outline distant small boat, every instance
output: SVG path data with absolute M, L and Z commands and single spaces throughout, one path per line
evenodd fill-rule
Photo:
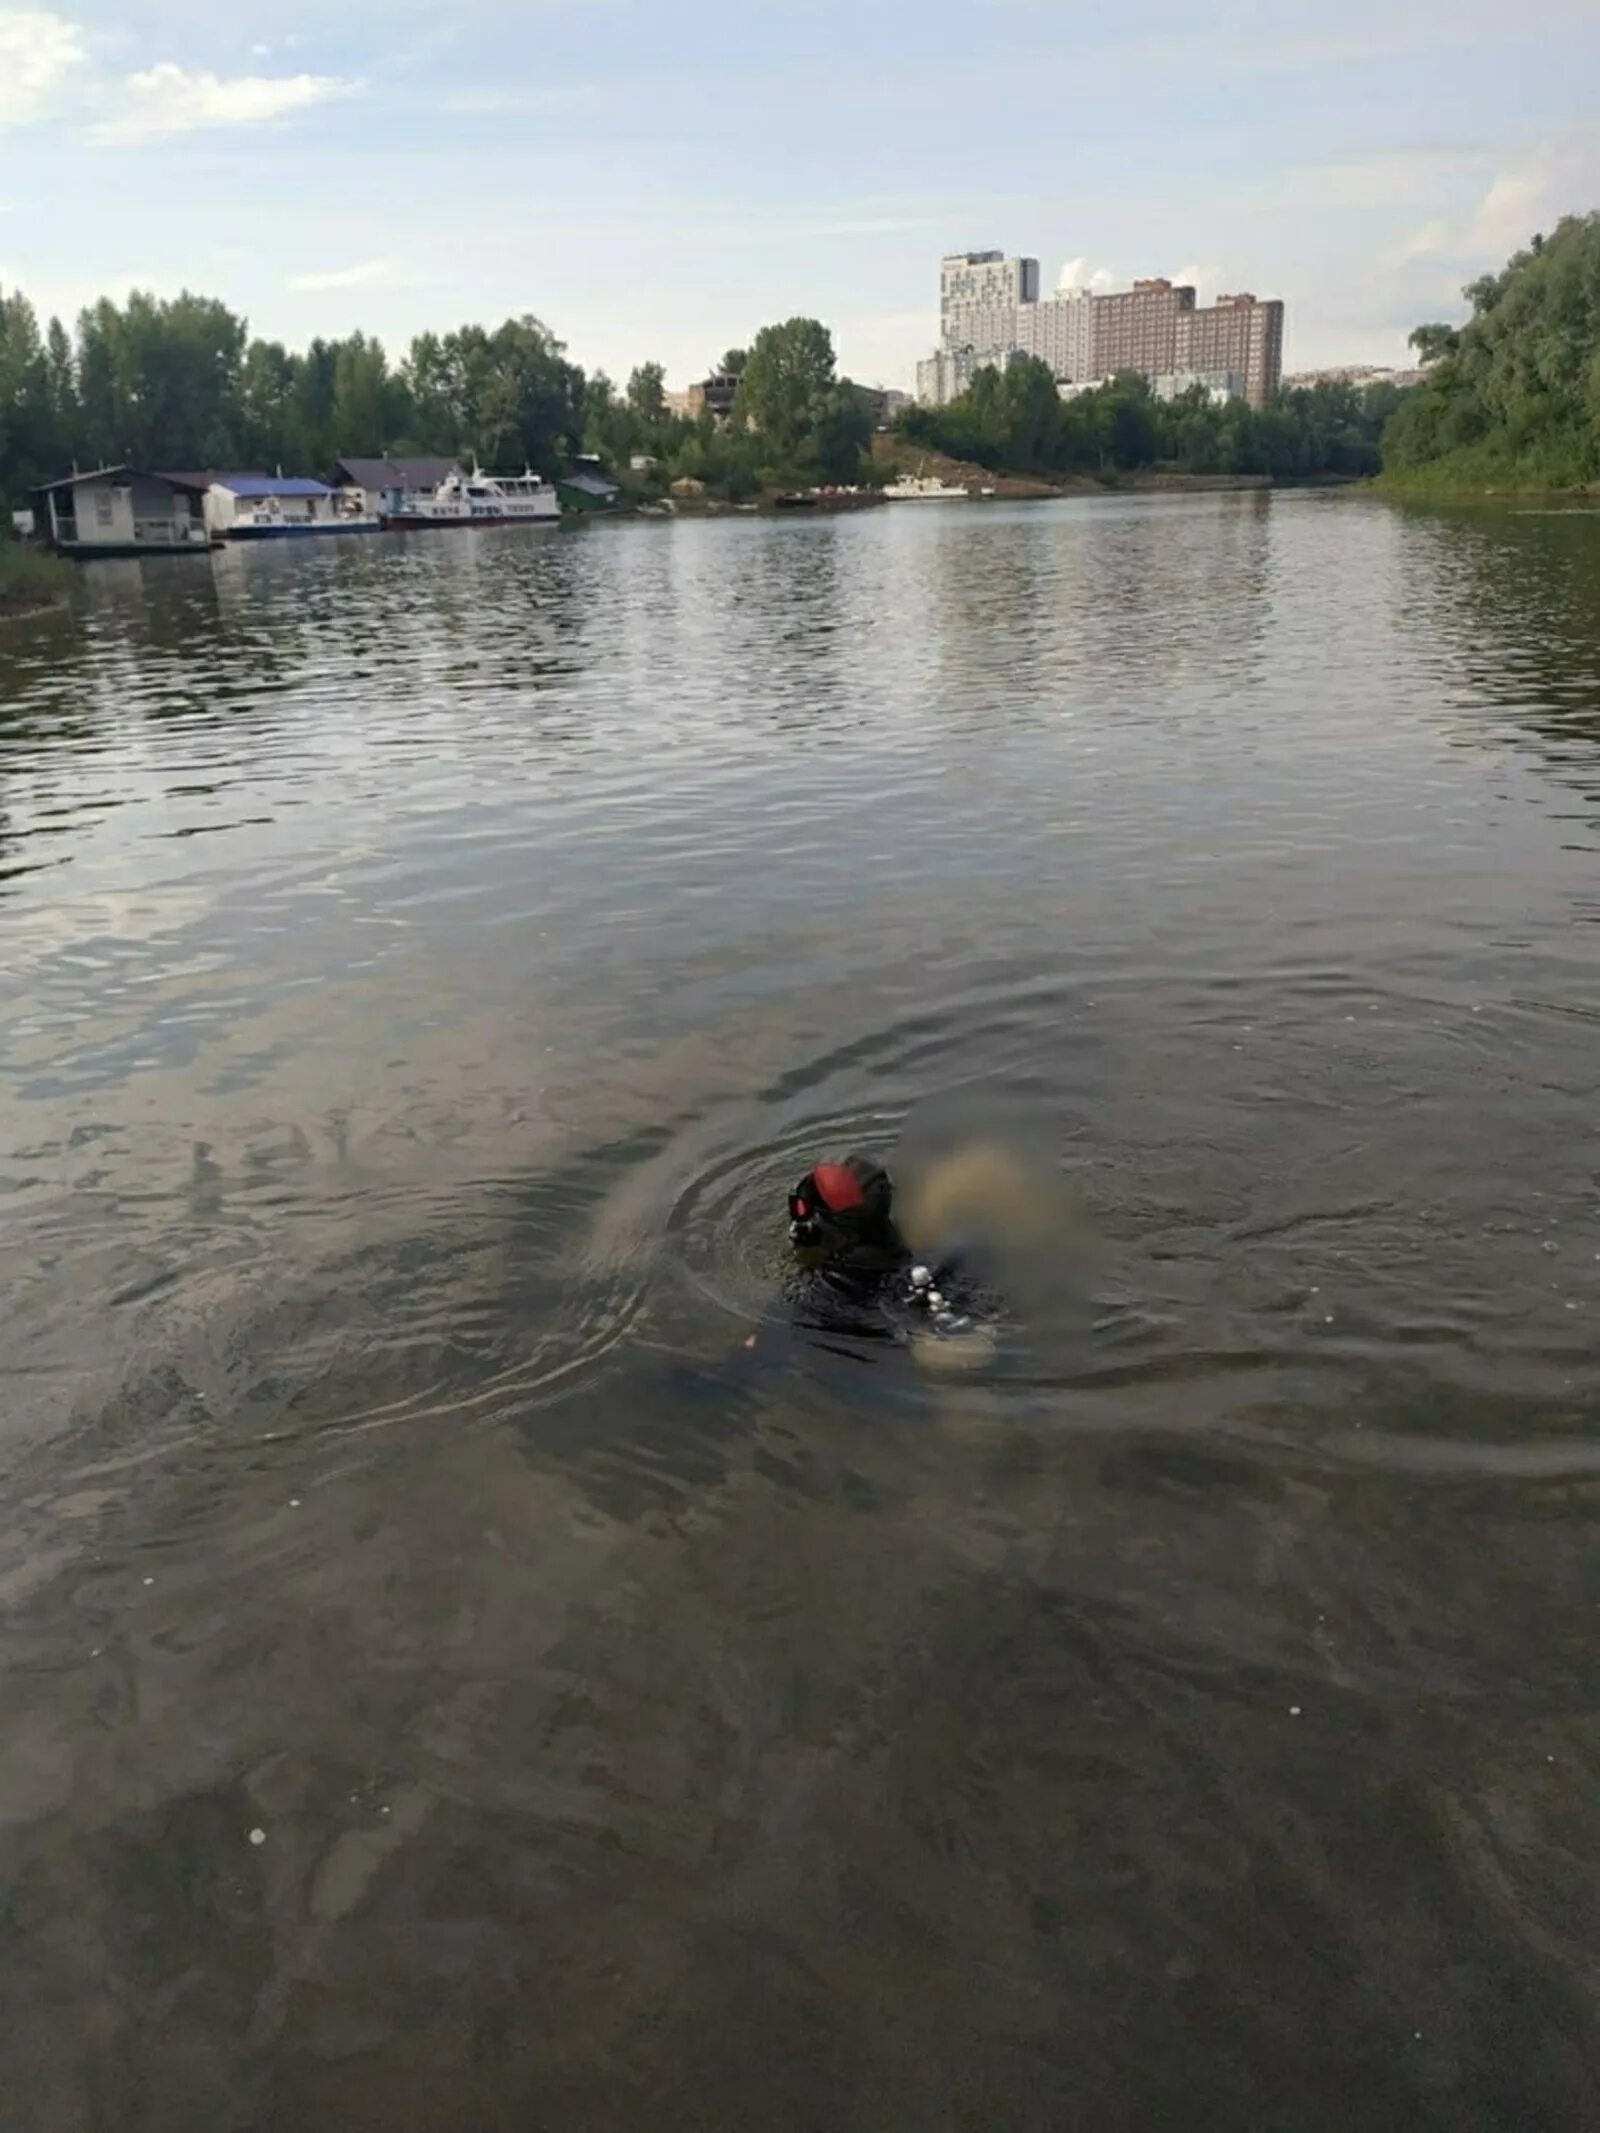
M 813 508 L 817 505 L 818 498 L 815 492 L 797 490 L 778 493 L 774 498 L 774 507 L 781 510 Z
M 968 500 L 971 492 L 964 486 L 948 484 L 932 476 L 911 476 L 884 487 L 883 494 L 886 501 L 945 501 Z
M 520 476 L 468 473 L 458 468 L 426 496 L 403 495 L 395 509 L 386 514 L 383 523 L 389 531 L 553 523 L 559 522 L 560 506 L 556 491 L 530 470 Z

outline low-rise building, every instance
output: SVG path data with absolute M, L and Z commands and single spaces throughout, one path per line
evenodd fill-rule
M 621 494 L 619 485 L 596 467 L 580 467 L 569 475 L 557 478 L 555 486 L 562 509 L 578 513 L 591 513 L 612 509 L 618 504 Z
M 739 374 L 734 372 L 715 372 L 703 380 L 692 383 L 683 394 L 663 394 L 663 404 L 673 412 L 681 413 L 692 420 L 697 420 L 708 410 L 719 427 L 725 425 L 732 413 L 740 381 Z
M 1343 384 L 1359 388 L 1377 384 L 1391 385 L 1404 389 L 1419 382 L 1425 373 L 1420 369 L 1395 369 L 1391 365 L 1353 364 L 1305 371 L 1285 376 L 1282 382 L 1285 389 L 1296 390 Z
M 906 405 L 910 404 L 911 396 L 902 391 L 890 388 L 863 385 L 852 380 L 847 382 L 871 418 L 876 428 L 886 429 Z
M 182 476 L 143 472 L 124 465 L 68 475 L 37 490 L 38 519 L 46 537 L 60 552 L 83 558 L 114 556 L 208 552 L 213 541 L 205 516 L 206 485 Z
M 1173 402 L 1199 389 L 1213 405 L 1247 398 L 1245 377 L 1238 372 L 1226 370 L 1179 370 L 1154 377 L 1151 382 L 1152 395 L 1159 401 Z

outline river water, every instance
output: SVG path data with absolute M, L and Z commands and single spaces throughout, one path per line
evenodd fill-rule
M 67 613 L 0 633 L 0 2122 L 36 2133 L 293 2129 L 740 2129 L 1563 2128 L 1596 2123 L 1600 1397 L 1600 517 L 1531 511 L 1413 516 L 1364 498 L 1254 494 L 424 536 L 86 569 Z M 810 1325 L 786 1282 L 783 1192 L 814 1158 L 860 1146 L 894 1160 L 933 1120 L 1022 1149 L 1072 1219 L 1047 1237 L 996 1343 L 963 1372 Z

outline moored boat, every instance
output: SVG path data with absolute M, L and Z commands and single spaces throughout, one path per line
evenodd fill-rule
M 378 532 L 381 524 L 376 515 L 365 513 L 338 493 L 319 484 L 304 484 L 306 501 L 302 508 L 286 502 L 280 491 L 255 496 L 239 494 L 224 536 L 232 542 Z
M 909 476 L 885 487 L 882 493 L 886 501 L 945 501 L 968 500 L 971 493 L 966 487 L 945 483 L 933 476 Z
M 554 489 L 530 470 L 519 476 L 486 474 L 458 468 L 424 497 L 405 492 L 382 520 L 388 530 L 412 530 L 553 523 L 560 519 L 560 503 Z

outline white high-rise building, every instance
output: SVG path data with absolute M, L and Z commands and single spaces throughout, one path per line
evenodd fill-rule
M 1051 297 L 1018 308 L 1018 349 L 1047 363 L 1058 383 L 1078 384 L 1094 376 L 1094 297 L 1088 289 L 1062 289 Z
M 940 308 L 940 346 L 947 350 L 971 348 L 980 356 L 1005 356 L 1017 347 L 1018 308 L 1036 303 L 1039 290 L 1038 260 L 1003 254 L 997 250 L 945 256 L 941 265 Z
M 941 406 L 965 393 L 982 361 L 971 348 L 939 348 L 917 365 L 917 401 L 924 406 Z

